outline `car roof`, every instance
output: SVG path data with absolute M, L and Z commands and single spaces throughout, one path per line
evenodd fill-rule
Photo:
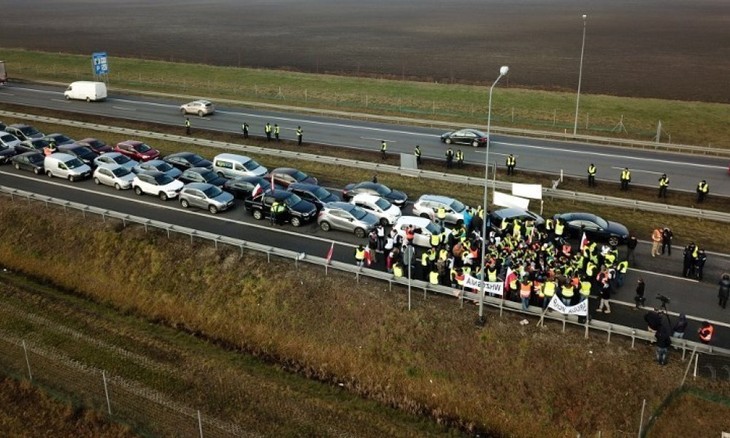
M 50 155 L 45 158 L 51 158 L 66 162 L 68 160 L 77 159 L 77 157 L 73 155 L 59 152 Z
M 409 224 L 414 225 L 418 227 L 423 228 L 427 226 L 432 222 L 430 219 L 417 216 L 402 216 L 397 219 L 395 226 L 399 226 L 402 224 Z
M 452 204 L 455 200 L 456 199 L 450 197 L 439 195 L 425 194 L 420 197 L 418 201 L 434 201 L 446 204 Z
M 359 193 L 352 197 L 352 200 L 362 200 L 374 202 L 379 199 L 385 199 L 377 195 L 374 195 L 370 193 Z
M 329 202 L 325 204 L 326 209 L 327 208 L 331 208 L 344 210 L 349 212 L 353 210 L 353 209 L 357 207 L 349 203 L 340 201 L 332 201 L 334 202 Z
M 281 167 L 279 168 L 274 169 L 269 173 L 277 173 L 292 174 L 298 172 L 299 170 L 295 168 L 285 167 Z
M 96 168 L 104 168 L 114 171 L 112 170 L 116 170 L 118 168 L 126 168 L 126 167 L 116 163 L 102 163 Z
M 182 152 L 178 152 L 170 154 L 169 154 L 164 158 L 171 157 L 186 157 L 195 156 L 193 155 L 199 156 L 199 155 L 192 152 L 184 151 Z
M 247 161 L 251 160 L 251 158 L 247 156 L 237 154 L 225 153 L 221 153 L 223 154 L 219 154 L 215 157 L 216 161 L 218 159 L 225 159 L 237 161 Z
M 208 168 L 204 167 L 193 167 L 186 170 L 184 171 L 187 172 L 193 172 L 201 174 L 204 173 L 212 172 L 212 170 Z
M 135 145 L 144 143 L 142 141 L 134 140 L 126 140 L 118 143 L 118 144 L 122 144 Z
M 140 172 L 136 175 L 148 175 L 153 177 L 164 176 L 165 174 L 166 173 L 155 170 L 147 170 Z
M 318 185 L 310 183 L 294 183 L 287 186 L 291 189 L 296 189 L 308 191 L 313 191 L 322 187 Z
M 185 185 L 183 189 L 187 189 L 187 188 L 200 190 L 203 191 L 215 186 L 211 184 L 207 183 L 202 183 L 196 182 L 198 183 L 189 183 Z

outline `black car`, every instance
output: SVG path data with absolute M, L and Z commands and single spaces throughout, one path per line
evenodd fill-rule
M 195 167 L 183 171 L 181 175 L 177 179 L 186 184 L 191 183 L 206 183 L 214 185 L 221 188 L 225 183 L 227 179 L 220 176 L 216 173 L 213 170 L 201 167 Z
M 40 139 L 44 137 L 44 134 L 32 126 L 24 124 L 14 124 L 6 127 L 4 131 L 14 135 L 22 141 L 36 139 Z
M 486 134 L 476 129 L 463 129 L 456 131 L 448 132 L 441 135 L 441 142 L 448 144 L 464 144 L 474 146 L 472 147 L 486 146 L 488 138 Z
M 406 203 L 408 198 L 406 194 L 399 191 L 393 190 L 382 184 L 368 181 L 348 184 L 343 191 L 343 199 L 347 201 L 357 194 L 362 193 L 367 193 L 382 197 L 401 208 Z
M 96 167 L 94 160 L 99 156 L 89 147 L 73 143 L 71 144 L 65 144 L 58 146 L 59 153 L 60 152 L 66 153 L 75 156 L 92 168 Z
M 31 152 L 43 152 L 45 147 L 46 147 L 50 144 L 47 140 L 40 138 L 42 139 L 36 139 L 26 140 L 15 146 L 16 151 L 20 154 L 20 153 Z
M 180 152 L 165 156 L 163 160 L 183 171 L 190 168 L 199 167 L 206 168 L 212 170 L 213 167 L 212 162 L 196 154 L 189 152 Z
M 260 220 L 270 216 L 271 206 L 275 200 L 285 205 L 285 213 L 282 222 L 290 222 L 293 226 L 298 227 L 304 223 L 314 220 L 317 216 L 317 208 L 310 202 L 303 200 L 294 193 L 283 190 L 266 191 L 254 198 L 247 198 L 244 202 L 246 209 L 251 212 L 255 219 Z
M 288 186 L 287 190 L 298 195 L 300 197 L 305 200 L 313 203 L 317 207 L 318 211 L 322 210 L 324 204 L 330 202 L 336 202 L 341 200 L 340 198 L 328 190 L 316 184 L 300 183 L 295 183 Z
M 235 198 L 240 199 L 245 199 L 251 196 L 256 186 L 259 185 L 264 192 L 271 190 L 270 179 L 259 176 L 246 176 L 226 180 L 223 186 L 223 189 L 234 195 Z M 285 189 L 282 187 L 275 184 L 275 189 Z
M 76 141 L 63 134 L 57 133 L 52 133 L 54 134 L 49 134 L 43 137 L 45 140 L 54 142 L 57 146 L 76 143 L 74 142 Z
M 39 152 L 26 152 L 12 157 L 11 161 L 14 168 L 20 170 L 27 170 L 31 171 L 37 175 L 40 175 L 44 173 L 44 165 L 45 155 Z
M 530 211 L 518 208 L 506 208 L 494 211 L 489 214 L 489 223 L 493 230 L 497 230 L 501 229 L 502 222 L 505 221 L 510 225 L 516 218 L 524 222 L 529 220 L 534 221 L 536 227 L 540 229 L 544 226 L 545 220 L 539 215 Z
M 0 145 L 0 164 L 4 164 L 10 162 L 11 158 L 15 156 L 18 152 L 17 150 L 4 145 Z
M 605 220 L 601 217 L 591 213 L 577 212 L 555 214 L 554 220 L 562 220 L 565 224 L 569 237 L 574 238 L 581 238 L 584 232 L 589 240 L 609 242 L 609 245 L 615 246 L 627 242 L 629 235 L 629 230 L 622 224 Z

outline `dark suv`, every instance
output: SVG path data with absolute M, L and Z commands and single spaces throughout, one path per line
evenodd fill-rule
M 542 217 L 535 213 L 518 208 L 506 208 L 497 210 L 490 213 L 489 216 L 491 227 L 495 230 L 499 230 L 503 221 L 506 221 L 511 224 L 515 219 L 519 219 L 523 221 L 530 220 L 534 221 L 536 226 L 541 229 L 544 227 L 545 221 Z
M 284 190 L 276 190 L 272 191 L 268 191 L 254 198 L 249 197 L 244 202 L 246 209 L 251 212 L 255 219 L 260 220 L 270 216 L 271 206 L 275 200 L 285 205 L 285 212 L 283 218 L 279 219 L 283 222 L 290 222 L 293 226 L 298 227 L 304 223 L 314 220 L 317 215 L 317 208 L 310 202 L 303 200 L 295 194 Z

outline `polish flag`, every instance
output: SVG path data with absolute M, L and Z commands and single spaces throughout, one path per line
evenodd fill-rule
M 589 241 L 585 233 L 585 231 L 582 235 L 580 249 L 583 250 L 588 246 L 589 242 Z
M 332 242 L 331 246 L 326 255 L 325 260 L 326 258 L 326 263 L 329 264 L 332 258 L 333 254 L 334 246 L 334 242 Z
M 272 172 L 271 177 L 271 182 L 270 180 L 271 189 L 272 193 L 275 189 L 275 186 L 274 175 Z
M 504 284 L 504 288 L 507 289 L 509 288 L 509 283 L 517 276 L 511 268 L 508 268 L 505 278 Z
M 251 197 L 254 198 L 263 193 L 263 190 L 260 184 L 257 184 L 253 189 Z

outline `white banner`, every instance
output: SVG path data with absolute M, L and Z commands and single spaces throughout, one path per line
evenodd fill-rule
M 483 284 L 485 289 L 485 294 L 489 294 L 503 296 L 503 282 L 484 282 L 470 275 L 466 275 L 464 281 L 464 287 L 474 289 L 480 293 L 482 286 Z
M 524 210 L 527 210 L 529 206 L 529 199 L 527 199 L 495 191 L 494 190 L 492 203 L 497 206 L 506 207 L 513 207 L 520 208 Z
M 512 195 L 532 199 L 542 199 L 542 186 L 539 184 L 528 184 L 512 183 Z
M 587 316 L 588 312 L 588 299 L 586 299 L 574 306 L 566 306 L 555 294 L 552 298 L 549 304 L 549 307 L 563 314 L 574 315 Z

